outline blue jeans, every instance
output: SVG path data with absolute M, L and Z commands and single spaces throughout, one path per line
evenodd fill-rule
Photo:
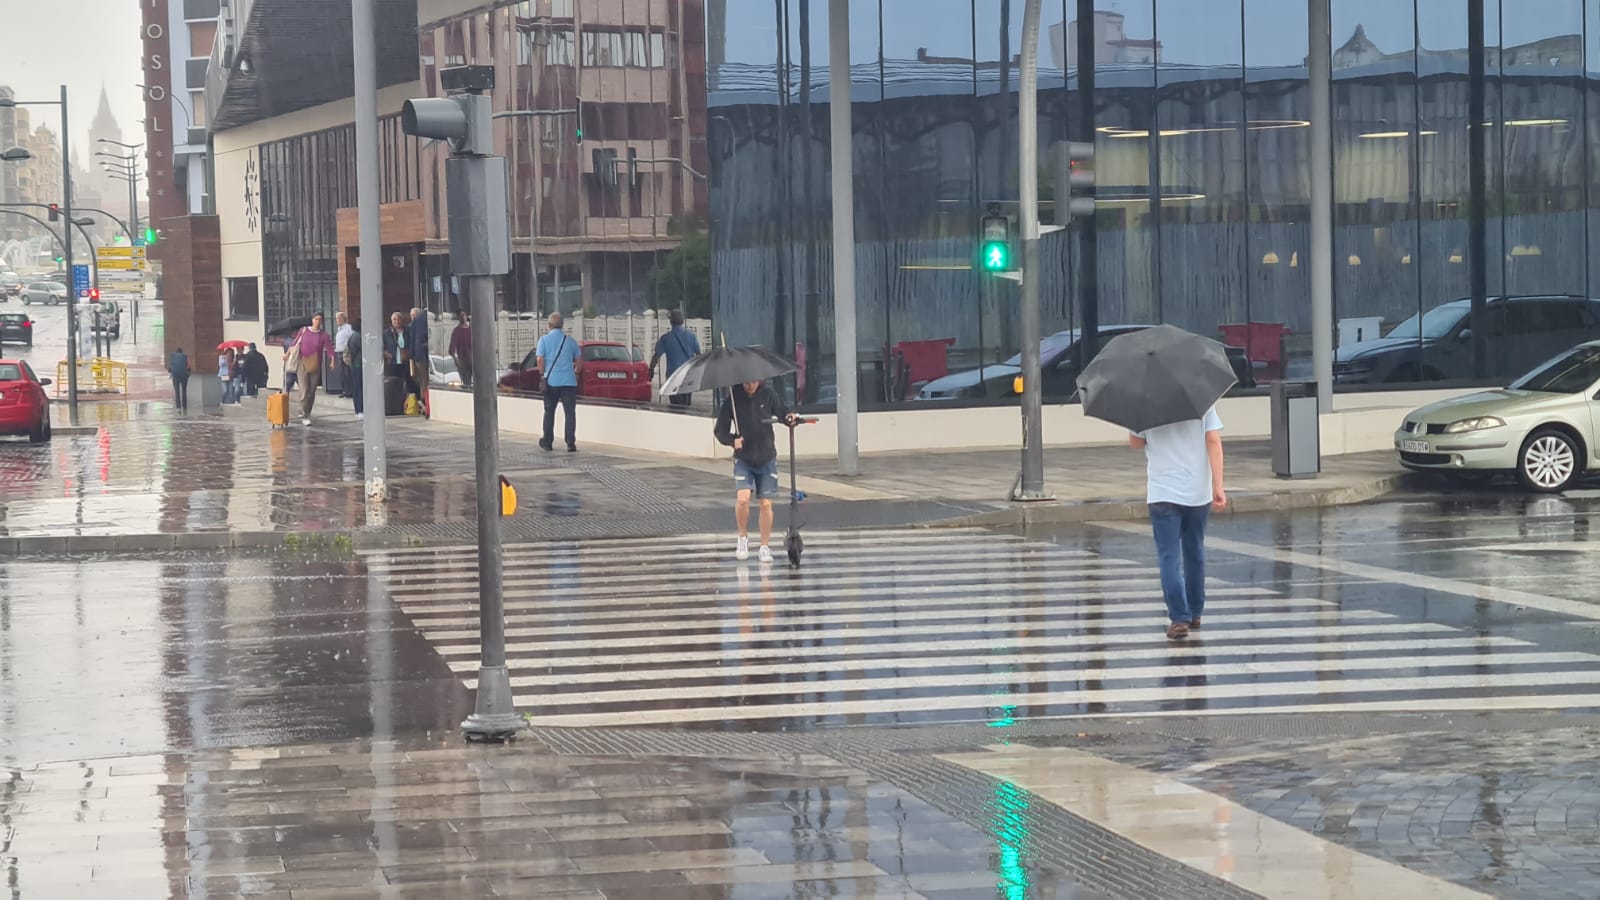
M 1205 563 L 1204 538 L 1210 510 L 1210 505 L 1189 507 L 1170 503 L 1156 503 L 1148 505 L 1158 555 L 1161 583 L 1170 621 L 1186 623 L 1202 615 L 1205 602 Z

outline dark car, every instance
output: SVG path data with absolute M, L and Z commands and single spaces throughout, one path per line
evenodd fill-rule
M 0 343 L 18 343 L 31 347 L 33 343 L 33 320 L 25 313 L 2 313 L 0 317 Z
M 93 319 L 93 331 L 107 331 L 112 339 L 120 339 L 121 319 L 121 309 L 119 304 L 114 301 L 103 301 L 95 312 Z
M 918 401 L 933 401 L 998 399 L 1015 396 L 1015 379 L 1021 372 L 1021 353 L 1002 362 L 951 374 L 927 383 L 916 396 Z M 1077 392 L 1077 378 L 1081 371 L 1083 350 L 1077 329 L 1057 332 L 1041 339 L 1041 367 L 1044 396 L 1055 400 L 1067 400 Z M 1242 348 L 1226 347 L 1226 352 L 1242 387 L 1254 387 L 1254 379 L 1251 366 Z M 1115 337 L 1149 329 L 1150 325 L 1112 325 L 1099 328 L 1100 347 Z
M 1487 372 L 1475 372 L 1470 299 L 1451 301 L 1405 320 L 1381 338 L 1345 344 L 1336 350 L 1334 372 L 1337 384 L 1411 383 L 1488 377 L 1503 382 L 1575 346 L 1600 337 L 1600 301 L 1572 295 L 1531 295 L 1488 298 L 1482 316 Z
M 578 394 L 586 398 L 646 402 L 650 400 L 652 388 L 648 366 L 639 350 L 618 342 L 600 341 L 583 341 L 579 343 L 583 367 L 579 377 Z M 500 389 L 536 394 L 542 389 L 542 374 L 537 366 L 537 349 L 529 351 L 521 364 L 512 364 L 510 372 L 499 379 Z
M 27 435 L 32 443 L 43 443 L 51 439 L 50 400 L 43 388 L 51 384 L 51 379 L 39 379 L 26 362 L 17 360 L 0 360 L 0 435 Z

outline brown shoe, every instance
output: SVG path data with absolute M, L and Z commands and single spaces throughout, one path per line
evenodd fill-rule
M 1189 633 L 1189 626 L 1181 622 L 1173 622 L 1166 631 L 1166 637 L 1170 640 L 1181 640 L 1187 638 Z
M 1195 616 L 1189 622 L 1188 626 L 1190 631 L 1202 629 L 1202 620 L 1200 616 Z

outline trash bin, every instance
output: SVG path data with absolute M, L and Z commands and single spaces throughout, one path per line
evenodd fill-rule
M 1271 417 L 1271 451 L 1273 471 L 1280 478 L 1310 478 L 1320 473 L 1320 434 L 1319 403 L 1315 382 L 1275 382 L 1270 387 Z

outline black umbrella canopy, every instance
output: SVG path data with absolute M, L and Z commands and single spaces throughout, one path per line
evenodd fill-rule
M 1200 419 L 1237 381 L 1222 344 L 1167 324 L 1113 338 L 1077 379 L 1085 413 L 1136 432 L 1182 421 Z
M 694 357 L 678 369 L 667 380 L 660 391 L 663 396 L 730 387 L 747 382 L 765 380 L 795 372 L 798 368 L 793 362 L 764 348 L 753 347 L 718 347 Z
M 309 315 L 283 319 L 276 323 L 267 330 L 266 337 L 270 338 L 284 336 L 292 334 L 311 325 L 312 319 Z

